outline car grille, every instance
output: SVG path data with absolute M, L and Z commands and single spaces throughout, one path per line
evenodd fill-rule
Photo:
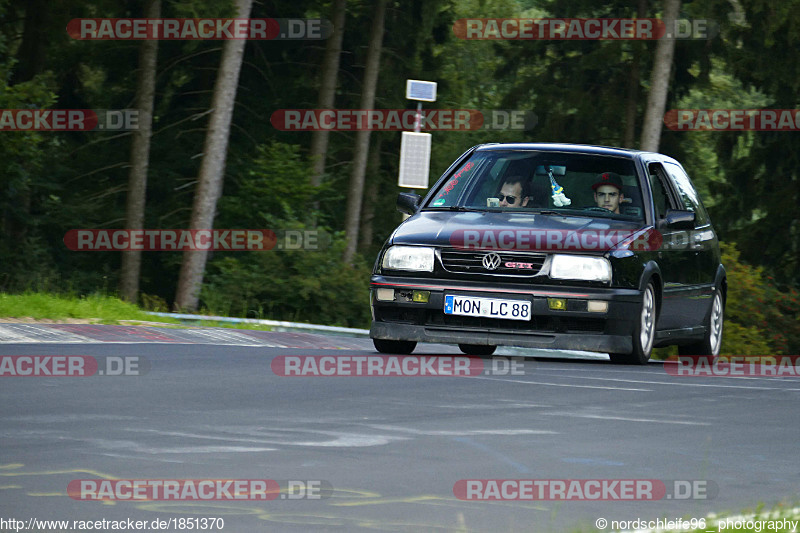
M 441 249 L 440 258 L 443 267 L 447 272 L 466 274 L 483 274 L 522 277 L 532 277 L 539 273 L 546 258 L 546 254 L 531 252 L 509 252 L 503 251 L 493 252 L 466 250 L 455 250 Z M 498 267 L 493 270 L 487 269 L 483 264 L 483 258 L 490 253 L 495 253 L 501 257 Z M 511 263 L 515 266 L 507 266 Z

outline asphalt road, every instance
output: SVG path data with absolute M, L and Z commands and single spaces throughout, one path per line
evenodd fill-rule
M 800 380 L 781 378 L 690 378 L 670 376 L 659 362 L 645 367 L 619 367 L 597 359 L 526 358 L 521 375 L 458 377 L 281 377 L 269 365 L 279 355 L 375 355 L 368 340 L 304 336 L 290 347 L 147 343 L 1 344 L 0 355 L 61 355 L 142 357 L 150 371 L 138 376 L 45 377 L 0 377 L 0 517 L 83 520 L 147 520 L 186 517 L 223 517 L 225 532 L 278 531 L 513 531 L 596 531 L 595 519 L 624 520 L 706 516 L 708 512 L 740 511 L 760 503 L 796 502 L 800 491 L 800 465 L 798 461 Z M 317 500 L 102 502 L 73 500 L 66 493 L 72 479 L 257 479 L 322 481 L 333 489 Z M 711 490 L 713 499 L 637 501 L 462 501 L 454 496 L 454 484 L 463 479 L 612 480 L 640 479 L 655 480 L 700 480 Z M 422 344 L 414 354 L 460 354 L 452 348 Z M 317 344 L 329 349 L 300 348 Z

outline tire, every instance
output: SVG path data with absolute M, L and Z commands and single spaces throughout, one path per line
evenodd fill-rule
M 376 350 L 381 353 L 390 354 L 405 354 L 403 355 L 411 354 L 417 345 L 417 341 L 403 341 L 395 340 L 373 339 L 373 343 Z
M 484 356 L 489 356 L 493 354 L 498 346 L 484 345 L 458 344 L 459 349 L 465 354 L 469 355 Z
M 714 293 L 712 305 L 706 323 L 706 333 L 703 340 L 687 345 L 679 346 L 679 355 L 706 355 L 715 358 L 719 355 L 721 348 L 724 324 L 724 303 L 721 290 L 717 287 Z
M 642 305 L 640 309 L 639 318 L 636 323 L 632 337 L 632 343 L 633 349 L 631 353 L 623 354 L 609 354 L 612 362 L 620 364 L 627 364 L 646 365 L 649 361 L 652 350 L 657 320 L 657 306 L 654 287 L 652 282 L 648 282 L 643 294 Z

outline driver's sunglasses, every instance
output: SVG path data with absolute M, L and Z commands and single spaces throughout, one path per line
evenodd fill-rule
M 515 196 L 510 196 L 512 195 L 505 196 L 502 194 L 498 194 L 499 201 L 501 202 L 506 201 L 510 204 L 514 204 L 516 201 L 517 197 Z

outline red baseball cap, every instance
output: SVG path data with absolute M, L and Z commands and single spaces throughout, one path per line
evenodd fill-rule
M 613 186 L 617 188 L 621 191 L 623 190 L 623 186 L 621 177 L 617 174 L 613 172 L 605 172 L 598 175 L 595 182 L 591 188 L 596 191 L 598 187 L 605 185 L 609 185 Z

